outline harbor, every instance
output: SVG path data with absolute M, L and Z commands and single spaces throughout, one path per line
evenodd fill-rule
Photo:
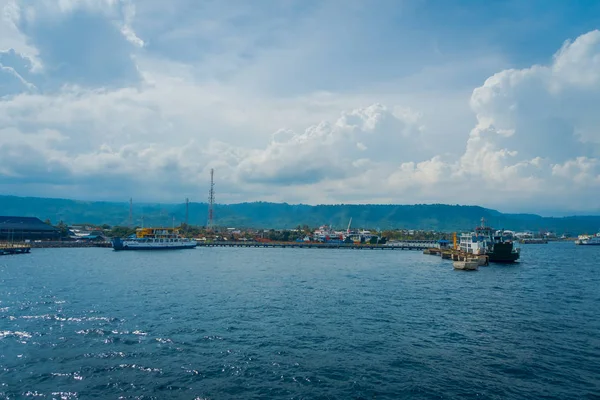
M 485 224 L 485 219 L 481 218 L 481 225 L 475 228 L 474 232 L 461 234 L 459 240 L 454 233 L 452 247 L 441 248 L 443 247 L 425 249 L 423 253 L 429 255 L 437 255 L 444 259 L 452 260 L 455 269 L 466 270 L 477 270 L 479 266 L 487 266 L 490 262 L 501 263 L 515 263 L 520 257 L 520 248 L 515 248 L 512 236 L 508 236 L 501 230 L 495 230 Z
M 235 247 L 258 248 L 295 248 L 318 249 L 341 249 L 364 250 L 422 250 L 431 248 L 439 245 L 438 241 L 432 241 L 424 240 L 422 241 L 406 241 L 392 242 L 384 244 L 352 243 L 339 243 L 317 242 L 281 242 L 271 241 L 267 242 L 253 241 L 206 241 L 197 243 L 197 247 Z

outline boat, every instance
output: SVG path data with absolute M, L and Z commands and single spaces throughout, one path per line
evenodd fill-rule
M 478 259 L 463 259 L 465 260 L 461 260 L 453 261 L 453 265 L 454 269 L 461 270 L 478 270 L 479 266 L 480 263 Z
M 332 227 L 327 225 L 321 225 L 313 234 L 313 240 L 317 242 L 330 243 L 343 243 L 343 234 L 332 229 Z
M 577 240 L 575 242 L 576 245 L 600 245 L 600 232 L 594 235 L 579 235 Z
M 165 250 L 188 249 L 197 247 L 197 241 L 183 237 L 179 234 L 179 230 L 175 228 L 138 228 L 135 234 L 129 237 L 122 239 L 118 237 L 111 239 L 112 248 L 117 251 L 122 250 Z
M 494 231 L 492 228 L 485 225 L 485 219 L 481 218 L 481 225 L 475 228 L 475 232 L 460 235 L 459 247 L 462 252 L 477 255 L 487 255 L 489 262 L 502 263 L 511 263 L 517 261 L 520 256 L 520 249 L 514 247 L 513 240 L 503 235 L 502 231 Z

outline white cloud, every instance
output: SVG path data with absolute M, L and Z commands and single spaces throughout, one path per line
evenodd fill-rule
M 419 202 L 476 203 L 499 207 L 525 207 L 543 201 L 547 206 L 593 208 L 583 200 L 600 190 L 600 118 L 595 110 L 600 101 L 600 32 L 593 31 L 564 44 L 548 64 L 501 71 L 491 76 L 457 107 L 458 95 L 427 94 L 397 93 L 367 86 L 336 91 L 306 89 L 299 94 L 257 89 L 264 83 L 276 84 L 278 77 L 288 77 L 303 66 L 294 64 L 291 73 L 280 67 L 299 62 L 306 54 L 306 40 L 301 42 L 302 51 L 281 45 L 286 37 L 245 58 L 237 56 L 266 38 L 264 31 L 231 46 L 231 53 L 221 55 L 211 49 L 208 64 L 186 60 L 170 60 L 151 50 L 155 35 L 146 41 L 138 38 L 133 26 L 144 35 L 149 31 L 147 19 L 138 30 L 137 19 L 150 5 L 116 0 L 61 1 L 32 3 L 27 10 L 5 1 L 3 10 L 12 22 L 22 17 L 43 25 L 41 19 L 64 18 L 80 9 L 97 13 L 117 24 L 120 40 L 138 45 L 123 47 L 120 56 L 135 67 L 140 79 L 113 86 L 100 83 L 78 85 L 68 81 L 53 90 L 26 92 L 0 100 L 0 187 L 13 188 L 21 181 L 29 194 L 36 185 L 46 194 L 65 196 L 65 191 L 92 199 L 91 190 L 101 187 L 104 198 L 138 197 L 172 201 L 203 190 L 210 168 L 217 170 L 221 201 L 266 200 L 297 202 Z M 55 49 L 51 46 L 31 48 L 14 23 L 9 46 L 20 54 L 43 55 Z M 228 15 L 200 28 L 208 35 L 223 31 L 237 17 Z M 30 82 L 10 65 L 0 69 L 25 86 Z M 284 54 L 294 55 L 290 59 L 280 60 L 269 70 L 267 62 Z M 218 73 L 212 73 L 221 60 L 236 60 Z M 326 47 L 313 49 L 324 62 Z M 296 27 L 315 26 L 318 21 L 309 19 Z M 108 66 L 100 60 L 93 65 L 104 71 Z M 59 4 L 53 14 L 44 14 L 52 4 Z M 298 87 L 303 83 L 302 76 L 290 85 Z M 473 115 L 464 115 L 463 109 L 470 107 Z M 86 62 L 76 72 L 88 71 Z M 282 30 L 281 20 L 272 26 Z M 227 42 L 227 35 L 219 38 L 221 44 Z
M 564 178 L 575 183 L 578 186 L 584 188 L 596 187 L 600 186 L 600 160 L 595 158 L 577 157 L 576 159 L 570 160 L 562 164 L 555 164 L 552 168 L 552 174 L 559 177 Z
M 32 2 L 25 1 L 26 5 L 23 10 L 14 3 L 11 9 L 12 19 L 18 21 L 21 17 L 20 12 L 29 24 L 36 23 L 46 19 L 61 19 L 68 15 L 81 10 L 89 12 L 102 14 L 113 21 L 118 25 L 121 32 L 125 38 L 133 44 L 140 47 L 144 47 L 144 41 L 137 36 L 132 27 L 136 12 L 135 4 L 130 0 L 36 0 Z
M 325 122 L 310 127 L 302 133 L 285 132 L 288 138 L 281 140 L 282 133 L 278 132 L 266 149 L 254 152 L 239 165 L 239 178 L 243 181 L 281 184 L 286 185 L 314 183 L 324 180 L 338 179 L 362 173 L 367 164 L 387 166 L 393 160 L 411 157 L 418 157 L 423 152 L 422 139 L 418 124 L 418 116 L 409 110 L 395 113 L 379 103 L 368 107 L 341 113 L 341 117 L 333 124 Z
M 37 49 L 29 44 L 25 35 L 19 30 L 18 26 L 21 16 L 21 9 L 15 0 L 0 0 L 0 52 L 6 52 L 12 49 L 18 53 L 31 60 L 33 70 L 37 72 L 41 70 L 42 64 L 39 58 L 39 53 Z

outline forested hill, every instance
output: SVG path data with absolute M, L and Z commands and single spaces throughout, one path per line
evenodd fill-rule
M 497 211 L 476 206 L 444 205 L 440 204 L 426 205 L 293 205 L 282 203 L 255 202 L 215 206 L 215 223 L 219 226 L 288 229 L 307 224 L 312 227 L 324 224 L 331 224 L 338 229 L 346 228 L 351 217 L 353 226 L 374 229 L 392 229 L 397 228 L 448 231 L 470 230 L 484 217 L 492 227 L 515 230 L 549 230 L 560 234 L 594 233 L 600 231 L 600 216 L 585 216 L 549 218 L 531 214 L 504 214 Z M 129 216 L 129 202 L 91 202 L 62 199 L 4 196 L 0 196 L 0 215 L 15 216 L 33 216 L 56 223 L 62 220 L 68 224 L 88 223 L 92 224 L 127 225 Z M 174 219 L 176 225 L 185 221 L 185 204 L 167 204 L 133 203 L 133 225 L 141 225 L 142 215 L 146 226 L 171 226 Z M 206 225 L 208 210 L 207 203 L 189 203 L 189 223 L 193 225 Z

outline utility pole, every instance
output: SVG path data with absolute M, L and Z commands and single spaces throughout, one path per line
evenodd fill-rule
M 210 185 L 208 201 L 209 205 L 208 214 L 208 231 L 212 231 L 214 227 L 213 222 L 214 224 L 214 202 L 215 198 L 214 193 L 214 169 L 211 168 L 210 173 Z
M 189 219 L 189 198 L 186 198 L 185 201 L 186 206 L 185 211 L 185 231 L 187 234 L 188 229 Z

